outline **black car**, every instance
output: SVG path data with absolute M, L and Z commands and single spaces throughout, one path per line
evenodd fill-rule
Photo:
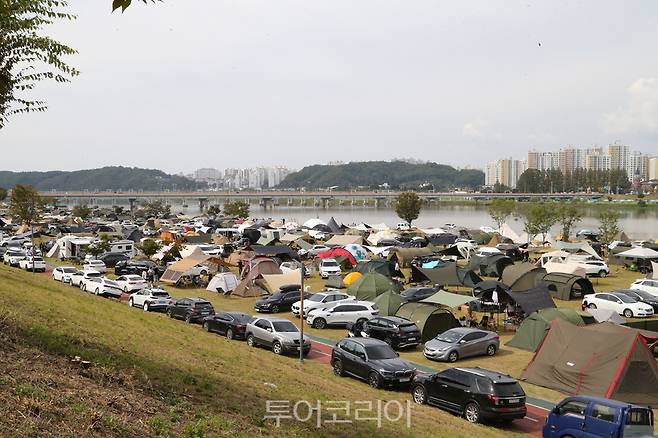
M 202 324 L 204 329 L 209 332 L 214 332 L 224 335 L 229 339 L 245 339 L 246 324 L 254 318 L 250 315 L 238 312 L 224 312 L 220 311 L 210 316 L 205 317 Z
M 154 262 L 147 260 L 127 260 L 125 261 L 120 261 L 116 262 L 114 269 L 116 275 L 130 275 L 128 274 L 140 275 L 152 268 L 160 277 L 164 272 L 164 268 L 155 264 Z
M 335 375 L 342 376 L 349 375 L 367 381 L 373 388 L 379 388 L 384 386 L 409 385 L 417 370 L 409 363 L 399 358 L 398 354 L 385 342 L 370 338 L 345 338 L 337 342 L 332 351 L 331 362 Z
M 450 368 L 440 372 L 415 376 L 412 385 L 412 395 L 415 402 L 419 404 L 430 404 L 464 416 L 468 422 L 475 423 L 490 420 L 497 420 L 508 421 L 525 418 L 527 412 L 525 393 L 517 381 L 513 378 L 495 371 L 491 371 L 479 368 Z
M 431 287 L 413 287 L 407 289 L 400 293 L 403 302 L 416 302 L 422 300 L 431 296 L 437 292 L 437 290 Z
M 98 257 L 98 259 L 104 262 L 107 267 L 115 267 L 118 262 L 123 261 L 127 261 L 131 259 L 125 253 L 115 253 L 109 252 L 111 253 L 106 253 Z
M 166 314 L 171 318 L 184 319 L 186 323 L 201 322 L 205 317 L 216 314 L 212 305 L 212 304 L 206 300 L 201 298 L 183 298 L 173 301 L 167 308 Z
M 642 302 L 649 305 L 654 309 L 654 313 L 658 312 L 658 297 L 650 293 L 643 290 L 636 290 L 624 289 L 615 291 L 611 294 L 616 295 L 621 294 L 634 299 L 639 302 Z
M 373 318 L 365 322 L 363 330 L 367 333 L 369 337 L 382 340 L 394 348 L 401 348 L 418 345 L 421 341 L 421 334 L 420 330 L 416 324 L 404 318 L 392 316 L 382 316 Z
M 275 313 L 283 311 L 290 311 L 292 304 L 300 300 L 300 290 L 294 291 L 278 292 L 271 295 L 264 299 L 257 301 L 254 307 L 256 311 L 266 313 Z M 304 292 L 304 299 L 310 298 L 311 294 Z

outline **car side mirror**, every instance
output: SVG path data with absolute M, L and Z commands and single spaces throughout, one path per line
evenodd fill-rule
M 557 406 L 555 406 L 551 411 L 552 413 L 556 415 L 560 415 L 560 408 Z

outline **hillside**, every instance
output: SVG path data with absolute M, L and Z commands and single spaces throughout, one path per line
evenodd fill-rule
M 484 173 L 478 170 L 468 169 L 458 170 L 450 166 L 433 163 L 414 164 L 401 161 L 372 161 L 368 162 L 355 162 L 338 165 L 315 165 L 305 167 L 299 171 L 288 175 L 278 187 L 285 188 L 320 188 L 336 186 L 340 188 L 353 188 L 360 186 L 375 188 L 380 185 L 386 183 L 394 189 L 417 188 L 425 183 L 429 189 L 433 185 L 435 190 L 445 190 L 455 188 L 474 188 L 484 184 Z
M 0 187 L 11 188 L 18 184 L 31 185 L 40 190 L 56 190 L 69 191 L 84 190 L 99 191 L 110 190 L 188 190 L 200 188 L 204 185 L 183 177 L 170 175 L 158 170 L 116 166 L 74 171 L 20 172 L 0 171 Z

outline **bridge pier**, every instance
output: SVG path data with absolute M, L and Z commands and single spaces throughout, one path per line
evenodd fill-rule
M 274 203 L 274 199 L 271 197 L 262 197 L 261 200 L 261 205 L 266 211 L 268 208 L 272 209 Z
M 128 198 L 130 209 L 131 212 L 135 211 L 134 210 L 135 205 L 136 201 L 136 198 Z
M 386 198 L 381 196 L 377 196 L 379 197 L 375 197 L 375 208 L 379 209 L 380 208 L 382 207 L 382 204 L 385 204 Z
M 207 206 L 208 200 L 208 198 L 206 197 L 199 197 L 198 200 L 199 204 L 199 208 L 201 212 L 203 212 Z
M 320 198 L 321 204 L 322 202 L 322 208 L 326 210 L 332 198 L 331 196 L 325 196 Z
M 293 199 L 290 197 L 288 197 L 287 202 L 287 206 L 292 206 L 293 204 Z

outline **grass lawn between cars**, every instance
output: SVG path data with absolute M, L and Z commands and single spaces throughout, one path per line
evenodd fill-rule
M 0 326 L 3 334 L 10 333 L 27 352 L 24 358 L 12 349 L 12 363 L 18 371 L 0 379 L 0 407 L 11 414 L 0 416 L 0 435 L 23 436 L 42 434 L 57 436 L 94 434 L 114 436 L 273 436 L 432 436 L 446 437 L 469 436 L 508 437 L 515 433 L 493 427 L 469 424 L 463 419 L 435 408 L 413 405 L 410 429 L 403 421 L 383 423 L 379 431 L 373 421 L 356 421 L 343 425 L 324 425 L 317 430 L 313 419 L 306 423 L 283 419 L 280 428 L 275 428 L 272 420 L 264 420 L 266 400 L 350 401 L 411 400 L 408 391 L 375 390 L 354 379 L 335 377 L 329 367 L 307 360 L 302 366 L 294 357 L 280 357 L 266 350 L 249 348 L 244 342 L 232 341 L 202 331 L 199 326 L 170 320 L 163 314 L 146 313 L 113 300 L 104 299 L 52 280 L 48 275 L 29 273 L 0 265 Z M 206 296 L 220 309 L 243 309 L 252 313 L 253 300 L 226 298 L 205 291 L 168 288 L 176 296 Z M 87 374 L 96 376 L 84 386 L 95 389 L 95 395 L 83 398 L 84 389 L 71 390 L 55 376 L 69 375 L 79 381 Z M 75 355 L 91 362 L 91 371 L 72 372 L 67 359 Z M 145 408 L 123 403 L 142 398 Z M 47 366 L 36 367 L 43 357 L 52 356 Z M 332 337 L 340 337 L 345 330 L 332 330 Z M 326 337 L 329 331 L 314 331 Z M 132 391 L 132 399 L 124 395 Z

